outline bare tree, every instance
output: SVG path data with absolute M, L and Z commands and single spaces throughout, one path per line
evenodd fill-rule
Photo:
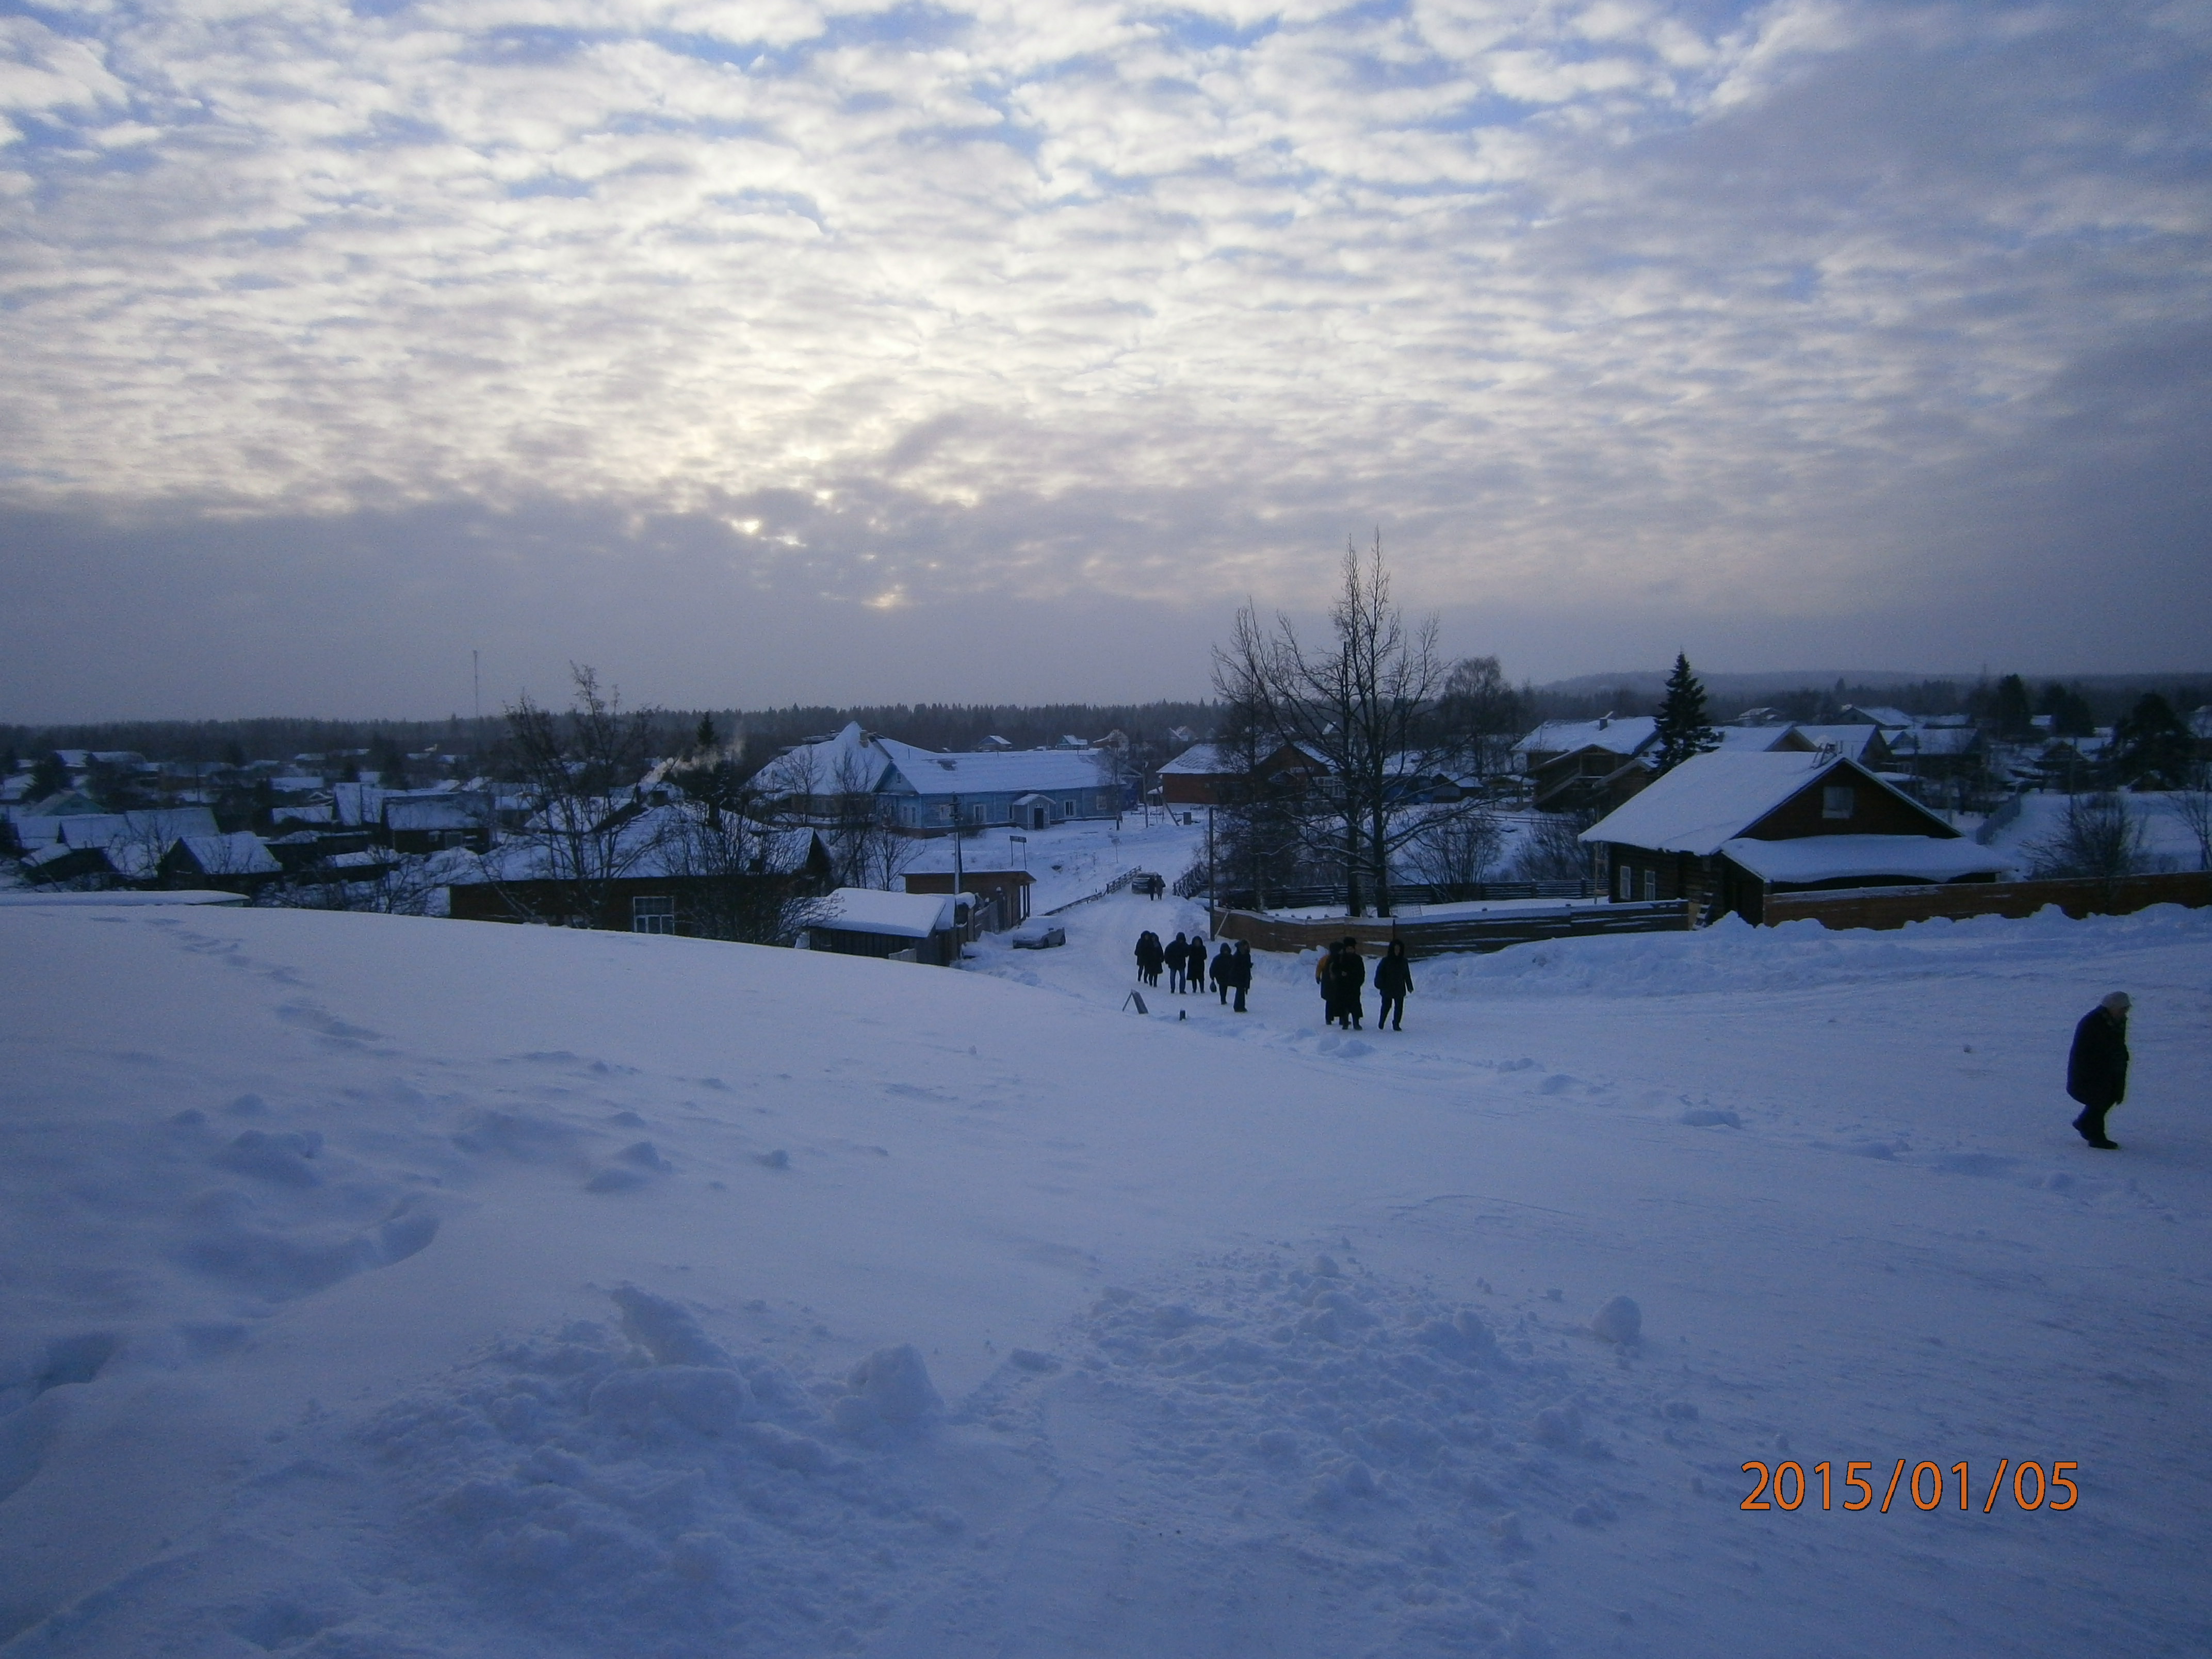
M 1468 769 L 1474 776 L 1486 777 L 1510 769 L 1513 746 L 1528 728 L 1527 711 L 1523 699 L 1505 679 L 1498 657 L 1492 655 L 1463 659 L 1453 667 L 1443 688 L 1439 714 L 1446 731 L 1463 746 Z
M 1238 613 L 1228 646 L 1216 649 L 1215 687 L 1253 727 L 1276 733 L 1327 763 L 1330 774 L 1327 790 L 1310 792 L 1311 809 L 1299 815 L 1300 832 L 1317 857 L 1334 849 L 1346 873 L 1347 909 L 1360 915 L 1364 890 L 1372 892 L 1377 915 L 1389 915 L 1391 857 L 1427 826 L 1426 780 L 1455 771 L 1457 757 L 1437 716 L 1437 702 L 1447 677 L 1433 616 L 1410 625 L 1393 602 L 1378 532 L 1368 554 L 1347 545 L 1337 597 L 1329 611 L 1330 645 L 1309 648 L 1287 617 L 1279 613 L 1271 631 L 1249 605 Z
M 1464 888 L 1480 885 L 1498 861 L 1503 839 L 1498 820 L 1486 811 L 1444 815 L 1434 820 L 1408 845 L 1405 863 L 1409 872 L 1419 881 L 1438 888 Z
M 1578 839 L 1580 833 L 1596 822 L 1600 815 L 1593 810 L 1572 812 L 1543 814 L 1527 825 L 1512 867 L 1521 879 L 1534 882 L 1569 882 L 1588 880 L 1591 868 L 1590 849 Z
M 595 926 L 617 881 L 648 850 L 648 839 L 623 834 L 623 825 L 641 809 L 640 786 L 657 748 L 657 719 L 649 709 L 625 714 L 616 690 L 602 690 L 592 667 L 571 664 L 573 706 L 563 714 L 538 706 L 526 694 L 507 709 L 511 750 L 531 811 L 525 826 L 512 840 L 536 854 L 499 860 L 560 895 L 550 913 L 543 913 L 518 887 L 501 885 L 506 901 L 525 919 L 576 927 Z
M 2051 834 L 2029 844 L 2035 875 L 2046 878 L 2094 877 L 2109 880 L 2142 872 L 2148 866 L 2146 833 L 2142 819 L 2131 812 L 2124 798 L 2110 792 L 2069 795 L 2061 823 Z
M 2212 769 L 2199 763 L 2194 769 L 2186 787 L 2169 793 L 2164 799 L 2165 808 L 2183 823 L 2197 843 L 2200 871 L 2212 871 Z

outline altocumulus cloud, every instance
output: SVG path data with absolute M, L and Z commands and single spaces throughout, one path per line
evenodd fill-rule
M 467 524 L 443 562 L 526 564 L 572 503 L 576 544 L 556 561 L 580 599 L 630 532 L 672 582 L 696 568 L 728 599 L 876 612 L 971 604 L 1310 602 L 1346 532 L 1384 523 L 1411 598 L 1516 616 L 1577 604 L 1708 644 L 1761 617 L 1820 655 L 1824 619 L 1953 617 L 1913 645 L 1966 663 L 2002 647 L 2140 659 L 2194 651 L 2174 607 L 2203 593 L 2207 362 L 2207 12 L 2193 3 L 1572 3 L 824 5 L 612 0 L 125 4 L 89 0 L 0 15 L 0 221 L 5 222 L 0 474 L 11 567 L 106 526 L 150 592 L 188 591 L 233 525 L 356 551 L 345 576 L 368 613 L 422 599 L 442 562 L 361 527 Z M 64 574 L 34 580 L 56 631 L 72 607 Z M 1592 636 L 1656 655 L 1662 639 L 1593 622 Z

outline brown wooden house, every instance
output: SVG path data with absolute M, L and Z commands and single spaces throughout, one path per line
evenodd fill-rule
M 1996 878 L 2008 860 L 1961 836 L 1952 825 L 1855 761 L 1832 752 L 1778 751 L 1703 754 L 1674 768 L 1580 836 L 1592 850 L 1594 873 L 1614 902 L 1689 899 L 1706 921 L 1732 911 L 1755 923 L 1762 919 L 1765 896 L 1771 892 Z

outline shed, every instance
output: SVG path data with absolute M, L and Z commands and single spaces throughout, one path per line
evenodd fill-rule
M 899 957 L 944 967 L 959 960 L 960 933 L 953 896 L 889 892 L 850 887 L 838 889 L 825 896 L 799 939 L 804 948 L 879 958 Z

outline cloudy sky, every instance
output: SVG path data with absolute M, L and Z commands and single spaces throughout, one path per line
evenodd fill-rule
M 1866 0 L 1409 0 L 1364 5 L 634 0 L 0 0 L 0 718 L 468 711 L 470 650 L 483 651 L 486 706 L 588 659 L 635 700 L 696 704 L 1196 695 L 1235 605 L 1316 608 L 1347 538 L 1382 533 L 1407 605 L 1443 613 L 1451 649 L 1498 653 L 1516 678 L 1662 664 L 1680 647 L 1711 668 L 2120 670 L 2212 666 L 2212 7 L 2199 1 L 1934 4 Z

